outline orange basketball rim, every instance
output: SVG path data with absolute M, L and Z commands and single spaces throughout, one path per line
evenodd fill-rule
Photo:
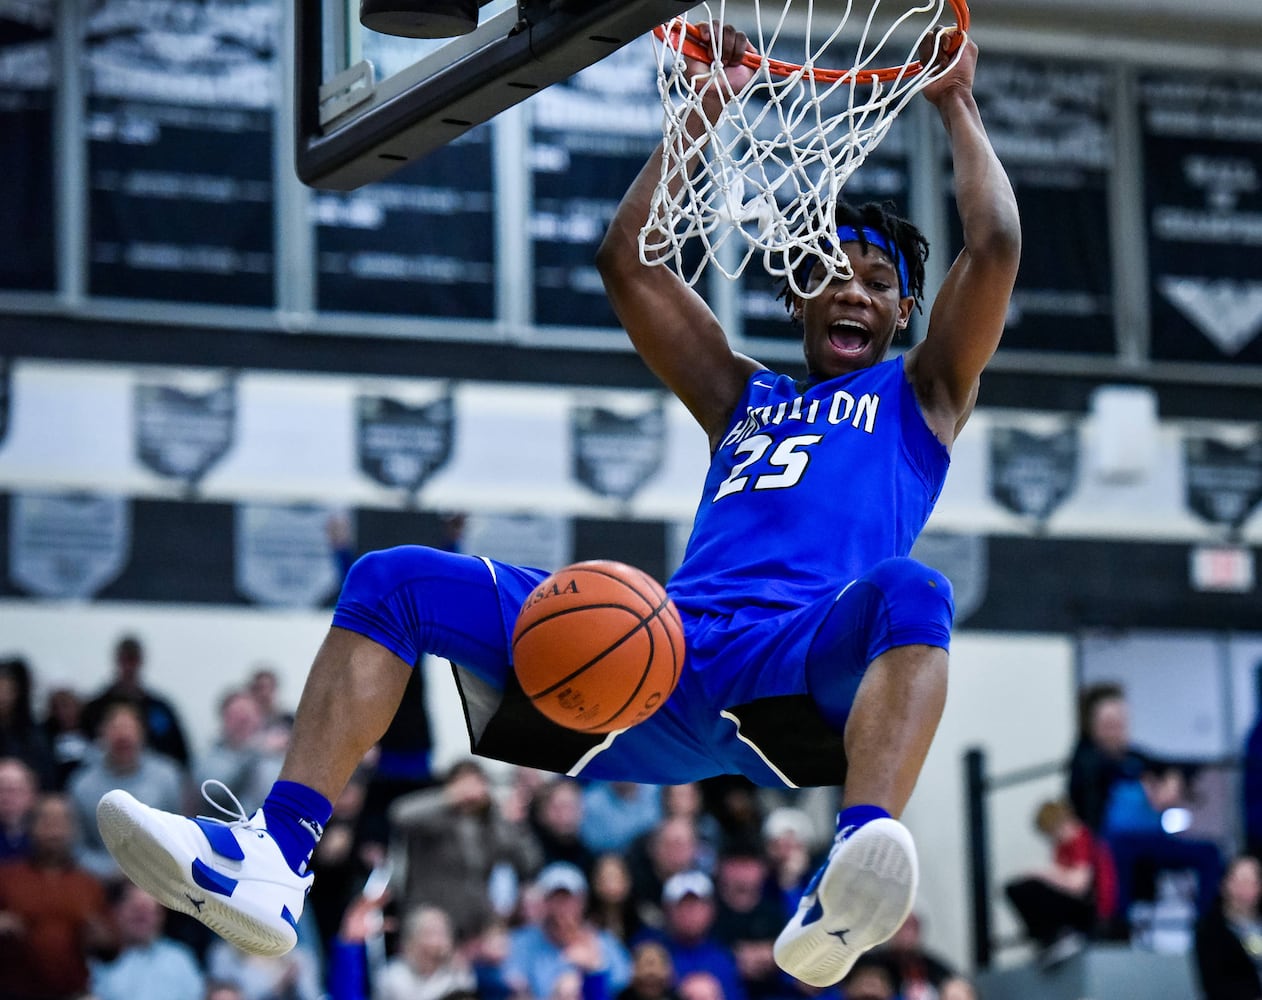
M 677 18 L 653 29 L 655 35 L 687 57 L 709 63 L 712 59 L 712 50 L 708 41 L 702 36 L 698 25 Z M 925 68 L 918 60 L 908 64 L 857 72 L 853 70 L 833 70 L 813 67 L 802 74 L 820 83 L 829 84 L 853 80 L 857 83 L 887 82 L 916 75 Z M 787 77 L 803 72 L 803 65 L 764 56 L 750 47 L 745 53 L 742 62 L 751 69 L 758 69 L 765 64 L 771 75 Z M 945 53 L 952 56 L 961 43 L 970 26 L 970 14 L 966 0 L 946 0 L 957 17 L 945 46 Z M 681 29 L 685 36 L 680 40 Z

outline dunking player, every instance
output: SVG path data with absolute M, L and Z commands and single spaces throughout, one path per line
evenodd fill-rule
M 105 795 L 97 812 L 102 834 L 124 871 L 168 906 L 192 914 L 248 951 L 286 951 L 311 880 L 304 867 L 335 797 L 392 718 L 410 673 L 425 652 L 449 658 L 456 666 L 474 752 L 587 777 L 668 784 L 731 771 L 768 785 L 845 784 L 834 847 L 775 946 L 779 964 L 806 983 L 825 986 L 842 978 L 861 952 L 891 936 L 912 906 L 918 872 L 913 841 L 897 819 L 912 791 L 944 706 L 952 600 L 947 579 L 906 557 L 942 487 L 952 444 L 975 404 L 980 373 L 998 344 L 1018 265 L 1019 227 L 1013 192 L 984 133 L 971 90 L 977 50 L 968 41 L 957 67 L 923 92 L 938 109 L 950 139 L 965 245 L 935 298 L 925 339 L 900 357 L 882 360 L 922 295 L 927 244 L 916 228 L 876 206 L 839 209 L 837 236 L 855 271 L 806 301 L 786 292 L 787 306 L 802 327 L 809 378 L 798 382 L 732 352 L 710 309 L 668 269 L 641 265 L 636 242 L 660 170 L 657 152 L 626 194 L 597 256 L 611 301 L 642 358 L 694 415 L 710 439 L 713 457 L 685 560 L 668 587 L 685 621 L 689 659 L 673 697 L 646 723 L 607 737 L 587 737 L 550 725 L 531 708 L 513 679 L 508 643 L 517 609 L 546 573 L 413 545 L 368 554 L 353 566 L 303 693 L 283 773 L 259 812 L 227 823 L 158 813 L 118 790 Z M 744 36 L 726 26 L 717 39 L 726 80 L 735 91 L 748 79 Z M 704 113 L 717 117 L 720 98 L 713 96 Z

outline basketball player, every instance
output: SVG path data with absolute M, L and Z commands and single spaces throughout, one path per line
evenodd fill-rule
M 906 557 L 944 483 L 951 446 L 974 405 L 980 373 L 999 341 L 1019 258 L 1019 228 L 1013 192 L 985 135 L 971 91 L 976 49 L 968 42 L 958 66 L 924 93 L 938 109 L 950 139 L 965 246 L 935 299 L 925 340 L 900 357 L 883 360 L 922 294 L 926 243 L 910 224 L 874 207 L 839 212 L 837 240 L 853 262 L 854 278 L 833 280 L 815 298 L 786 300 L 803 333 L 809 377 L 799 383 L 732 352 L 707 305 L 666 268 L 640 265 L 636 239 L 657 180 L 659 150 L 624 197 L 597 257 L 611 300 L 642 358 L 695 416 L 709 438 L 714 456 L 685 560 L 668 587 L 684 620 L 690 655 L 675 692 L 654 716 L 624 732 L 590 737 L 549 724 L 529 703 L 512 675 L 509 643 L 517 610 L 547 572 L 414 546 L 369 553 L 353 566 L 304 689 L 284 770 L 259 813 L 226 823 L 158 813 L 118 790 L 105 795 L 97 812 L 103 835 L 124 871 L 172 908 L 191 914 L 250 952 L 275 953 L 289 949 L 310 880 L 304 867 L 339 790 L 390 721 L 423 652 L 451 659 L 466 708 L 474 752 L 588 778 L 674 785 L 721 773 L 739 773 L 768 786 L 845 785 L 835 845 L 775 947 L 780 965 L 807 983 L 822 986 L 841 980 L 861 952 L 893 935 L 911 908 L 918 874 L 913 841 L 897 818 L 912 791 L 945 703 L 952 597 L 944 576 Z M 740 61 L 747 40 L 728 26 L 717 37 L 726 79 L 735 92 L 750 78 Z

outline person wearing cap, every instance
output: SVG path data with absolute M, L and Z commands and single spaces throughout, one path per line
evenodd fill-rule
M 716 906 L 713 883 L 707 874 L 693 870 L 672 875 L 665 883 L 661 899 L 665 922 L 660 931 L 646 931 L 646 938 L 659 940 L 667 949 L 675 968 L 677 979 L 680 983 L 691 973 L 703 972 L 713 975 L 722 987 L 724 1000 L 746 1000 L 747 996 L 733 953 L 717 939 L 714 933 Z
M 630 982 L 631 960 L 626 947 L 611 934 L 593 926 L 584 916 L 588 889 L 586 877 L 579 868 L 567 862 L 554 862 L 542 868 L 531 889 L 536 915 L 530 922 L 512 932 L 503 971 L 507 982 L 537 998 L 546 998 L 552 995 L 562 977 L 577 972 L 592 983 L 585 983 L 584 995 L 614 996 Z

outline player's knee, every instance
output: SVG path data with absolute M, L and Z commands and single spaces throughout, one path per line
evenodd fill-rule
M 428 569 L 440 554 L 437 550 L 417 545 L 405 545 L 369 552 L 359 557 L 351 566 L 344 581 L 338 606 L 354 604 L 375 606 L 388 596 L 394 594 L 406 582 L 427 578 L 433 575 Z
M 953 622 L 954 610 L 953 590 L 950 582 L 942 573 L 912 558 L 898 557 L 879 562 L 863 578 L 882 593 L 890 628 L 898 631 L 922 629 L 949 632 Z

